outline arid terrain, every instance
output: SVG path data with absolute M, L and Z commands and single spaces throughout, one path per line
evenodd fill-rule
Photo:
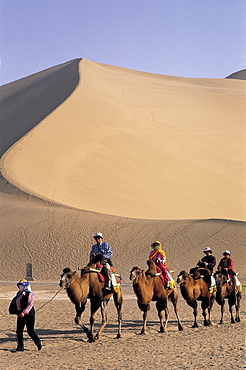
M 84 370 L 167 369 L 201 370 L 210 368 L 228 370 L 245 368 L 245 239 L 246 232 L 245 185 L 245 80 L 238 76 L 226 79 L 198 79 L 157 75 L 110 66 L 83 59 L 76 59 L 3 86 L 1 90 L 2 123 L 1 128 L 1 175 L 0 180 L 1 214 L 0 339 L 0 369 L 80 369 Z M 231 325 L 227 302 L 224 324 L 220 326 L 220 306 L 215 302 L 212 312 L 212 327 L 204 327 L 199 303 L 199 327 L 194 330 L 192 310 L 179 293 L 178 307 L 184 330 L 179 332 L 171 303 L 169 303 L 170 319 L 166 334 L 159 333 L 159 321 L 153 301 L 149 312 L 146 336 L 139 335 L 142 325 L 142 314 L 138 308 L 129 275 L 133 265 L 146 269 L 151 243 L 158 239 L 162 244 L 175 281 L 180 270 L 188 271 L 201 259 L 205 247 L 211 247 L 218 264 L 225 249 L 230 250 L 238 276 L 243 286 L 243 295 L 240 312 L 241 322 Z M 98 341 L 89 344 L 81 328 L 74 323 L 75 309 L 63 290 L 58 293 L 60 276 L 64 267 L 81 268 L 87 264 L 95 232 L 101 232 L 113 251 L 113 265 L 122 277 L 122 286 L 124 297 L 122 338 L 116 340 L 117 328 L 116 312 L 112 300 L 109 304 L 109 322 Z M 26 265 L 32 263 L 34 280 L 30 284 L 35 295 L 36 329 L 44 345 L 39 352 L 25 332 L 25 352 L 16 352 L 16 317 L 8 314 L 8 306 L 17 289 L 16 282 L 26 277 Z M 89 326 L 89 302 L 83 317 L 84 325 Z M 101 320 L 98 311 L 96 328 Z

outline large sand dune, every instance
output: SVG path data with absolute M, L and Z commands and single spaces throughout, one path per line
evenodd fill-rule
M 92 62 L 84 59 L 79 62 L 80 81 L 77 87 L 67 99 L 9 149 L 2 159 L 2 173 L 6 179 L 19 188 L 28 193 L 52 202 L 90 211 L 126 217 L 146 219 L 169 219 L 218 218 L 240 220 L 245 220 L 245 81 L 229 79 L 196 79 L 164 76 L 138 72 Z M 52 99 L 56 100 L 54 89 L 45 89 L 45 83 L 50 86 L 53 78 L 54 87 L 58 84 L 57 72 L 51 70 L 48 77 L 44 79 L 35 74 L 35 84 L 30 82 L 28 89 L 33 93 L 34 85 L 38 89 L 41 79 L 47 100 Z M 16 94 L 9 93 L 7 111 L 15 102 Z M 18 118 L 15 123 L 11 115 L 11 133 L 19 126 Z M 21 94 L 24 105 L 29 97 Z M 39 101 L 42 108 L 44 103 L 42 96 Z M 58 86 L 58 93 L 65 83 L 63 79 L 63 85 Z M 70 74 L 66 74 L 66 81 L 69 81 Z M 25 116 L 25 125 L 29 119 Z

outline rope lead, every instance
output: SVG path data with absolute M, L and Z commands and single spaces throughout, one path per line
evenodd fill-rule
M 48 301 L 36 310 L 37 313 L 40 309 L 41 309 L 47 304 L 52 301 L 63 288 L 62 286 L 49 301 Z

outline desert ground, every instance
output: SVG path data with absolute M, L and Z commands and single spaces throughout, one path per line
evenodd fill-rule
M 1 175 L 0 179 L 1 213 L 0 340 L 0 364 L 2 369 L 80 369 L 84 370 L 109 369 L 115 370 L 134 369 L 184 369 L 197 370 L 208 368 L 231 370 L 245 368 L 245 242 L 246 238 L 245 179 L 245 80 L 239 72 L 226 79 L 198 79 L 150 74 L 92 62 L 85 59 L 77 59 L 3 86 L 1 90 Z M 224 250 L 229 249 L 243 289 L 239 323 L 231 324 L 227 302 L 224 324 L 220 325 L 220 306 L 215 302 L 212 312 L 212 327 L 204 327 L 199 303 L 199 328 L 192 328 L 193 318 L 192 310 L 179 293 L 178 308 L 184 331 L 179 331 L 171 303 L 169 302 L 170 317 L 167 333 L 159 333 L 159 321 L 153 301 L 148 315 L 147 335 L 139 335 L 142 325 L 142 314 L 138 308 L 129 275 L 133 265 L 146 269 L 152 241 L 161 240 L 175 281 L 179 272 L 194 267 L 203 254 L 204 247 L 210 247 L 218 263 Z M 109 303 L 109 322 L 98 341 L 89 344 L 81 328 L 74 323 L 75 310 L 64 289 L 58 292 L 60 276 L 64 267 L 81 268 L 87 264 L 94 233 L 100 231 L 113 250 L 113 265 L 122 277 L 122 288 L 124 296 L 122 338 L 116 340 L 117 328 L 116 312 L 112 299 Z M 10 300 L 15 295 L 17 281 L 26 277 L 26 266 L 29 262 L 33 265 L 33 280 L 30 284 L 35 295 L 36 329 L 44 346 L 39 352 L 25 331 L 25 352 L 16 352 L 16 317 L 7 313 Z M 89 302 L 82 319 L 89 326 Z M 98 311 L 96 328 L 101 320 Z
M 170 310 L 170 319 L 167 333 L 159 333 L 159 322 L 153 301 L 148 315 L 147 332 L 145 336 L 139 334 L 142 326 L 142 315 L 139 309 L 130 283 L 122 287 L 124 295 L 122 338 L 116 340 L 117 328 L 117 321 L 116 312 L 113 302 L 109 301 L 109 321 L 99 340 L 94 343 L 88 343 L 87 338 L 82 329 L 73 322 L 75 312 L 73 304 L 68 299 L 63 289 L 53 300 L 49 302 L 58 290 L 58 283 L 32 282 L 32 287 L 36 297 L 36 309 L 42 308 L 36 312 L 36 330 L 42 340 L 43 348 L 39 351 L 25 332 L 25 345 L 26 351 L 22 353 L 16 352 L 15 324 L 16 318 L 7 314 L 7 310 L 10 298 L 15 292 L 15 283 L 1 283 L 1 342 L 0 346 L 1 356 L 1 368 L 15 369 L 18 362 L 18 369 L 30 368 L 35 369 L 81 369 L 86 370 L 105 369 L 109 367 L 115 370 L 124 369 L 157 369 L 161 368 L 186 369 L 202 369 L 207 368 L 222 369 L 245 369 L 245 354 L 244 350 L 245 330 L 245 296 L 244 296 L 241 309 L 241 323 L 231 324 L 227 305 L 225 315 L 225 321 L 223 325 L 218 324 L 220 317 L 220 308 L 216 302 L 212 312 L 213 322 L 213 327 L 204 327 L 200 307 L 199 311 L 198 328 L 192 328 L 193 319 L 192 310 L 180 295 L 178 306 L 180 317 L 184 328 L 182 332 L 178 331 L 177 322 L 171 304 L 167 304 Z M 84 323 L 89 326 L 89 303 L 84 315 Z M 100 314 L 97 313 L 97 328 L 100 320 Z

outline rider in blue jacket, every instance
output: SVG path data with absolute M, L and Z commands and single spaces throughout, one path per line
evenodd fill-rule
M 108 243 L 103 241 L 103 236 L 101 232 L 97 232 L 94 236 L 93 238 L 95 239 L 96 243 L 92 247 L 90 254 L 90 259 L 92 259 L 95 255 L 100 254 L 104 255 L 105 261 L 105 267 L 104 272 L 105 270 L 105 276 L 107 280 L 105 284 L 105 289 L 110 290 L 112 289 L 112 273 L 110 267 L 111 266 L 113 266 L 111 259 L 113 253 L 111 248 Z

